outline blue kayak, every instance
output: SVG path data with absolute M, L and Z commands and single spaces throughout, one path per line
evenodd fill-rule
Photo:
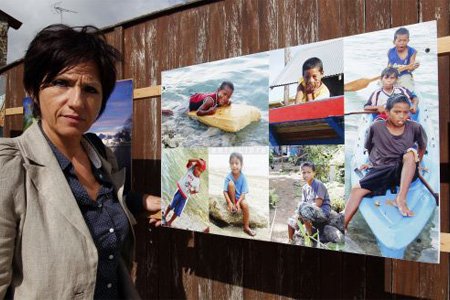
M 383 257 L 403 258 L 406 247 L 419 235 L 432 215 L 436 207 L 436 199 L 418 178 L 411 184 L 407 197 L 407 204 L 410 210 L 414 212 L 416 216 L 410 217 L 403 217 L 397 208 L 394 204 L 396 194 L 388 190 L 385 196 L 365 197 L 360 204 L 359 209 L 376 238 Z M 439 142 L 434 135 L 432 123 L 427 109 L 424 109 L 411 117 L 421 123 L 427 133 L 428 139 L 427 151 L 420 165 L 429 170 L 420 172 L 435 192 L 439 192 Z M 371 114 L 361 116 L 358 137 L 355 143 L 352 159 L 352 167 L 351 182 L 353 187 L 359 181 L 361 174 L 358 170 L 361 165 L 368 163 L 368 155 L 364 147 L 365 137 L 369 127 L 372 124 L 374 116 Z

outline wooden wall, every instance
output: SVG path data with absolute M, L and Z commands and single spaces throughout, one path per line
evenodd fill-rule
M 238 299 L 309 298 L 391 298 L 418 297 L 440 299 L 449 298 L 449 254 L 441 254 L 441 265 L 424 264 L 305 248 L 258 241 L 253 241 L 163 228 L 149 229 L 142 219 L 137 228 L 139 242 L 137 252 L 139 264 L 137 285 L 143 298 Z M 106 30 L 108 41 L 124 52 L 124 62 L 118 65 L 120 78 L 134 78 L 135 89 L 160 84 L 162 71 L 185 66 L 290 46 L 384 29 L 392 27 L 437 19 L 439 36 L 449 36 L 449 0 L 227 0 L 223 1 L 202 1 L 171 9 L 117 25 Z M 161 155 L 160 124 L 160 98 L 149 98 L 134 101 L 133 168 L 135 190 L 160 194 L 160 159 Z M 449 86 L 449 56 L 439 57 L 440 136 L 441 142 L 441 231 L 448 232 L 449 228 Z M 24 96 L 22 81 L 23 66 L 19 63 L 7 68 L 7 107 L 21 106 L 21 100 Z M 10 137 L 21 133 L 22 116 L 7 116 L 5 130 Z

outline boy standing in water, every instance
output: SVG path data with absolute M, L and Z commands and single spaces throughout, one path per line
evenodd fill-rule
M 188 170 L 185 174 L 177 183 L 177 190 L 169 207 L 167 208 L 163 217 L 163 224 L 170 227 L 174 220 L 178 217 L 180 217 L 183 210 L 188 200 L 189 195 L 195 194 L 200 191 L 200 176 L 206 169 L 206 162 L 202 158 L 196 159 L 193 158 L 188 160 L 188 162 L 186 166 Z M 175 210 L 172 217 L 168 222 L 166 219 L 170 211 L 170 210 Z
M 302 76 L 299 81 L 295 102 L 297 104 L 321 99 L 325 99 L 330 97 L 330 93 L 326 85 L 321 80 L 324 75 L 323 64 L 321 60 L 316 57 L 312 57 L 305 61 L 302 67 Z
M 402 94 L 408 97 L 412 104 L 410 110 L 413 115 L 417 112 L 418 103 L 419 101 L 416 95 L 408 90 L 407 88 L 396 85 L 398 77 L 398 73 L 397 69 L 391 67 L 387 67 L 382 71 L 381 76 L 382 88 L 376 90 L 372 93 L 367 102 L 364 106 L 364 110 L 369 112 L 378 113 L 380 114 L 376 118 L 388 119 L 385 112 L 386 103 L 388 98 L 395 94 Z
M 324 224 L 328 219 L 331 208 L 329 195 L 326 186 L 319 180 L 314 178 L 316 174 L 314 164 L 311 162 L 305 162 L 300 166 L 303 180 L 307 182 L 302 186 L 302 200 L 299 204 L 297 212 L 292 217 L 288 219 L 288 234 L 289 242 L 292 242 L 295 231 L 299 229 L 297 222 L 298 219 L 304 224 L 309 235 L 312 235 L 312 223 L 317 224 Z
M 189 111 L 197 111 L 197 116 L 213 115 L 216 111 L 218 107 L 229 106 L 231 103 L 230 99 L 234 91 L 234 84 L 228 81 L 224 81 L 220 86 L 216 92 L 210 93 L 197 93 L 190 97 L 189 102 Z
M 408 87 L 409 89 L 414 90 L 414 83 L 412 79 L 412 72 L 420 66 L 420 63 L 415 61 L 416 59 L 417 52 L 413 47 L 408 46 L 409 41 L 409 31 L 404 27 L 398 29 L 395 33 L 393 42 L 395 46 L 389 50 L 387 54 L 388 58 L 388 67 L 392 67 L 398 69 L 399 75 L 398 84 L 402 86 Z
M 406 200 L 410 184 L 418 177 L 418 164 L 422 159 L 426 149 L 427 141 L 427 137 L 423 128 L 419 123 L 408 120 L 410 105 L 409 99 L 404 95 L 393 95 L 388 100 L 386 106 L 386 112 L 388 119 L 374 122 L 369 129 L 366 139 L 365 146 L 369 154 L 369 159 L 371 166 L 363 165 L 360 169 L 369 169 L 368 173 L 359 181 L 359 185 L 353 187 L 347 204 L 345 210 L 345 228 L 347 228 L 349 223 L 356 212 L 363 197 L 370 194 L 370 196 L 386 195 L 386 191 L 399 185 L 399 189 L 395 201 L 401 215 L 405 217 L 411 217 L 415 214 L 408 208 Z

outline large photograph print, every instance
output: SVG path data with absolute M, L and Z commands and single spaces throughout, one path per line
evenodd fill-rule
M 219 147 L 268 145 L 268 82 L 269 78 L 268 59 L 268 52 L 212 62 L 163 72 L 162 77 L 163 92 L 162 97 L 162 142 L 164 148 L 189 147 Z
M 347 201 L 345 210 L 346 234 L 346 251 L 425 262 L 439 262 L 439 235 L 440 231 L 438 198 L 439 188 L 439 160 L 438 83 L 436 33 L 436 21 L 386 30 L 344 38 L 345 82 L 345 109 L 346 183 Z
M 162 159 L 162 222 L 164 226 L 248 239 L 277 242 L 294 247 L 302 246 L 429 263 L 438 263 L 440 250 L 439 188 L 440 184 L 437 51 L 436 21 L 274 50 L 165 71 L 162 75 L 162 121 L 161 125 Z

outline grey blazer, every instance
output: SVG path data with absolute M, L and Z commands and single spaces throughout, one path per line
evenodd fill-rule
M 19 137 L 11 139 L 0 139 L 0 299 L 4 298 L 8 290 L 15 299 L 93 299 L 98 261 L 97 249 L 71 190 L 53 153 L 37 124 L 34 124 Z M 120 274 L 121 290 L 124 297 L 128 299 L 139 298 L 130 275 L 133 269 L 135 236 L 133 230 L 126 240 L 121 253 Z M 101 157 L 103 170 L 108 174 L 115 187 L 118 198 L 132 226 L 136 222 L 124 203 L 122 194 L 125 175 L 124 169 L 118 171 L 116 161 L 111 151 L 108 151 L 108 161 Z

